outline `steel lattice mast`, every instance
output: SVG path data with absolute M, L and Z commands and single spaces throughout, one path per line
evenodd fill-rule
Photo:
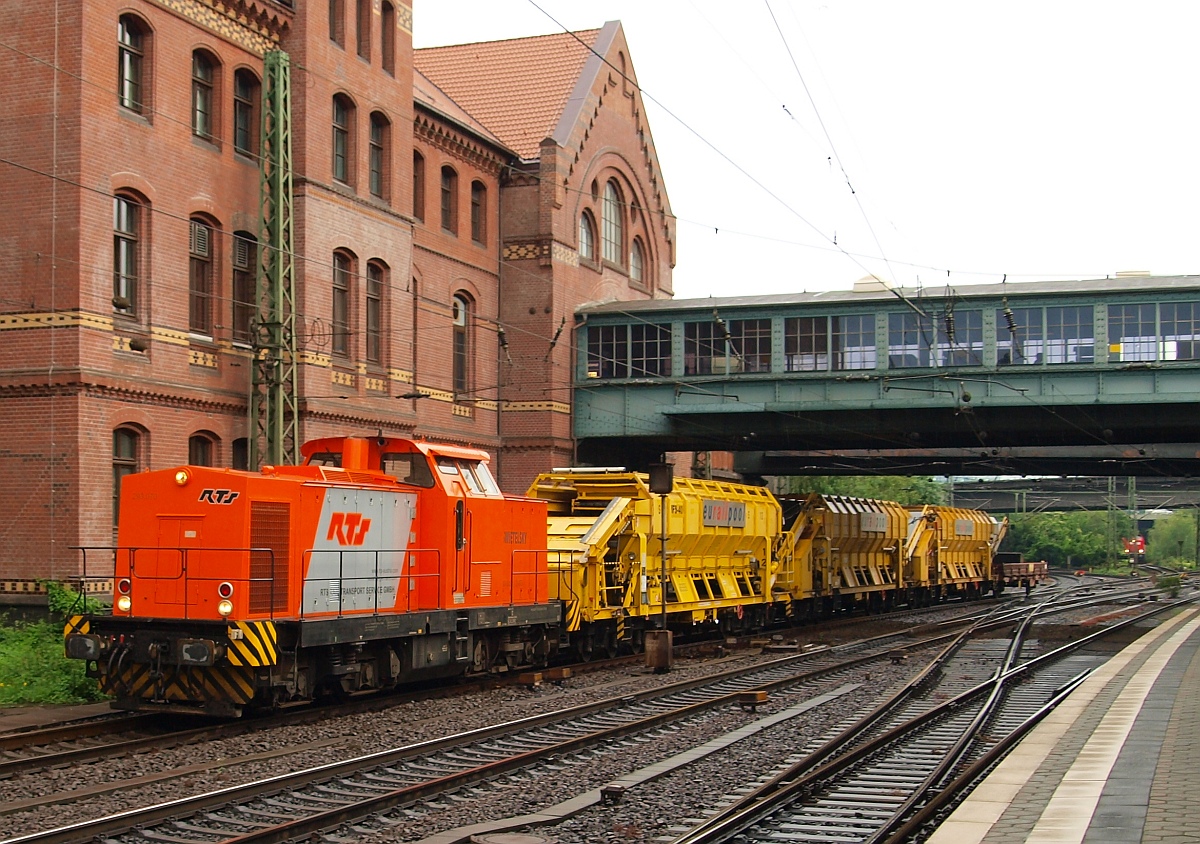
M 256 282 L 257 317 L 253 338 L 254 362 L 249 406 L 251 468 L 297 462 L 299 441 L 296 390 L 295 280 L 294 273 L 290 84 L 290 60 L 284 51 L 270 51 L 265 54 L 261 140 L 261 196 L 262 230 L 260 260 Z

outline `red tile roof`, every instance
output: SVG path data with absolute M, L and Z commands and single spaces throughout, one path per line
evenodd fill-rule
M 524 160 L 537 159 L 541 141 L 552 134 L 601 29 L 585 31 L 415 50 L 415 67 L 472 117 L 485 126 Z
M 469 129 L 479 136 L 494 143 L 498 146 L 505 147 L 501 140 L 451 99 L 436 85 L 419 71 L 414 71 L 413 80 L 415 102 L 436 112 Z

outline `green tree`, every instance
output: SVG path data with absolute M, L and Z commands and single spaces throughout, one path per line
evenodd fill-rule
M 1102 568 L 1107 564 L 1111 554 L 1116 552 L 1119 536 L 1133 536 L 1134 523 L 1126 514 L 1120 513 L 1110 521 L 1110 514 L 1102 511 L 1092 512 L 1017 514 L 1010 518 L 1010 526 L 1004 545 L 1004 550 L 1019 551 L 1029 560 L 1045 560 L 1055 567 Z
M 1147 534 L 1147 562 L 1172 567 L 1194 567 L 1196 559 L 1196 527 L 1198 514 L 1195 509 L 1177 510 L 1166 518 L 1157 521 Z
M 800 476 L 788 478 L 786 485 L 789 494 L 819 493 L 825 495 L 838 495 L 894 501 L 905 505 L 920 504 L 944 504 L 947 498 L 945 485 L 929 477 L 885 476 Z

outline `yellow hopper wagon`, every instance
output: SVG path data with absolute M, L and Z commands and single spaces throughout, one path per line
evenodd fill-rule
M 562 600 L 572 644 L 582 656 L 642 649 L 645 630 L 666 626 L 677 630 L 718 629 L 732 633 L 761 629 L 771 622 L 777 598 L 781 612 L 787 605 L 786 589 L 776 594 L 779 567 L 773 553 L 781 535 L 781 504 L 765 487 L 676 477 L 673 491 L 663 496 L 650 492 L 648 475 L 620 470 L 572 469 L 541 474 L 532 484 L 527 495 L 547 501 L 552 599 Z
M 905 551 L 907 562 L 918 581 L 927 584 L 929 600 L 933 602 L 952 596 L 974 599 L 1000 589 L 1002 580 L 993 570 L 992 559 L 1005 533 L 1007 521 L 998 521 L 982 511 L 934 505 L 910 508 L 909 529 Z

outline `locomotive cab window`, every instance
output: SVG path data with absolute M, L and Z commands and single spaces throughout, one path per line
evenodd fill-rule
M 471 494 L 480 496 L 493 495 L 502 495 L 501 490 L 485 464 L 480 461 L 457 459 L 445 456 L 436 458 L 438 470 L 450 483 L 459 479 Z
M 308 458 L 307 465 L 314 466 L 327 466 L 337 468 L 341 468 L 342 462 L 342 454 L 335 452 L 322 452 L 320 453 L 315 453 Z
M 381 468 L 383 472 L 394 477 L 400 482 L 426 488 L 434 487 L 434 478 L 424 455 L 419 453 L 407 453 L 387 452 L 382 455 L 381 462 Z
M 482 462 L 468 461 L 464 463 L 464 468 L 474 474 L 482 488 L 484 494 L 498 496 L 502 495 L 502 491 L 492 475 L 487 465 Z

